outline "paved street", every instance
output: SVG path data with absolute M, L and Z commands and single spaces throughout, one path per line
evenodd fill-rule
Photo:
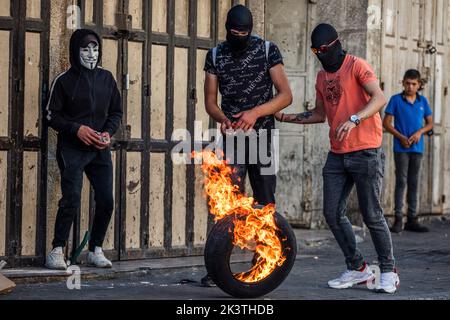
M 327 280 L 340 274 L 344 269 L 342 254 L 327 230 L 323 231 L 329 236 L 311 246 L 300 241 L 299 255 L 293 270 L 285 282 L 275 291 L 262 299 L 303 299 L 308 300 L 331 299 L 443 299 L 450 299 L 450 221 L 436 220 L 428 224 L 432 232 L 425 234 L 415 234 L 404 232 L 399 235 L 393 235 L 394 247 L 402 285 L 396 295 L 381 295 L 370 291 L 365 286 L 339 291 L 326 288 Z M 19 284 L 11 295 L 0 297 L 0 299 L 84 299 L 88 300 L 103 299 L 229 299 L 219 288 L 203 288 L 198 284 L 205 271 L 203 267 L 191 267 L 166 270 L 162 269 L 139 275 L 125 275 L 109 280 L 82 280 L 81 290 L 68 290 L 64 281 L 41 284 Z M 370 264 L 376 261 L 376 256 L 368 234 L 359 246 Z

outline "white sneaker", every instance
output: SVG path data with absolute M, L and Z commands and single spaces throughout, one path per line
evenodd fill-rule
M 47 255 L 46 260 L 45 267 L 55 270 L 65 270 L 67 269 L 67 265 L 65 261 L 63 252 L 61 247 L 56 247 Z
M 343 289 L 350 288 L 358 284 L 364 284 L 369 281 L 373 280 L 375 276 L 367 265 L 362 271 L 348 270 L 343 273 L 339 278 L 332 280 L 328 281 L 328 286 L 334 289 Z
M 395 272 L 390 272 L 388 273 L 381 273 L 380 278 L 380 284 L 375 287 L 375 291 L 379 293 L 387 293 L 391 294 L 395 293 L 398 288 L 400 285 L 400 280 L 398 274 Z
M 105 257 L 103 252 L 101 248 L 97 247 L 96 247 L 94 252 L 89 252 L 87 256 L 87 264 L 98 268 L 110 268 L 112 267 L 112 263 Z

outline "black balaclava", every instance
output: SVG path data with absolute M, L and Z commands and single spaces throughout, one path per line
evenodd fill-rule
M 345 59 L 346 53 L 342 48 L 341 42 L 339 40 L 331 47 L 327 53 L 318 53 L 317 56 L 322 65 L 325 70 L 330 73 L 334 73 L 338 71 L 341 67 Z M 327 45 L 338 39 L 338 34 L 335 28 L 328 24 L 319 24 L 313 31 L 311 36 L 312 48 L 318 48 L 323 45 Z
M 253 27 L 253 20 L 251 11 L 246 7 L 242 5 L 236 5 L 228 12 L 226 24 L 227 36 L 227 41 L 230 45 L 233 51 L 236 55 L 240 55 L 244 53 L 248 47 L 250 42 L 251 34 Z M 236 36 L 231 33 L 231 29 L 242 31 L 247 31 L 249 32 L 248 36 L 243 37 L 241 36 Z

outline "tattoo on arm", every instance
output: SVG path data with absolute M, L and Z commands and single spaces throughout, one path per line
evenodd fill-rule
M 296 115 L 294 119 L 292 120 L 295 122 L 303 122 L 301 121 L 306 120 L 312 117 L 313 113 L 310 111 L 302 113 Z

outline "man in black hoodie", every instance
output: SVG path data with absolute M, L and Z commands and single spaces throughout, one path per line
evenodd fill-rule
M 94 190 L 96 207 L 89 245 L 88 264 L 98 267 L 111 267 L 111 262 L 103 255 L 102 246 L 112 214 L 114 205 L 113 196 L 113 174 L 110 147 L 110 137 L 115 134 L 120 125 L 123 114 L 120 95 L 115 79 L 110 72 L 99 67 L 102 54 L 102 46 L 100 37 L 92 30 L 82 29 L 74 32 L 70 41 L 70 68 L 56 77 L 52 85 L 49 100 L 47 106 L 47 118 L 49 126 L 58 131 L 58 136 L 56 157 L 61 174 L 61 183 L 62 197 L 58 205 L 53 244 L 53 249 L 47 257 L 45 266 L 51 269 L 66 269 L 67 265 L 64 259 L 63 248 L 67 242 L 73 221 L 80 207 L 83 173 L 86 174 Z

